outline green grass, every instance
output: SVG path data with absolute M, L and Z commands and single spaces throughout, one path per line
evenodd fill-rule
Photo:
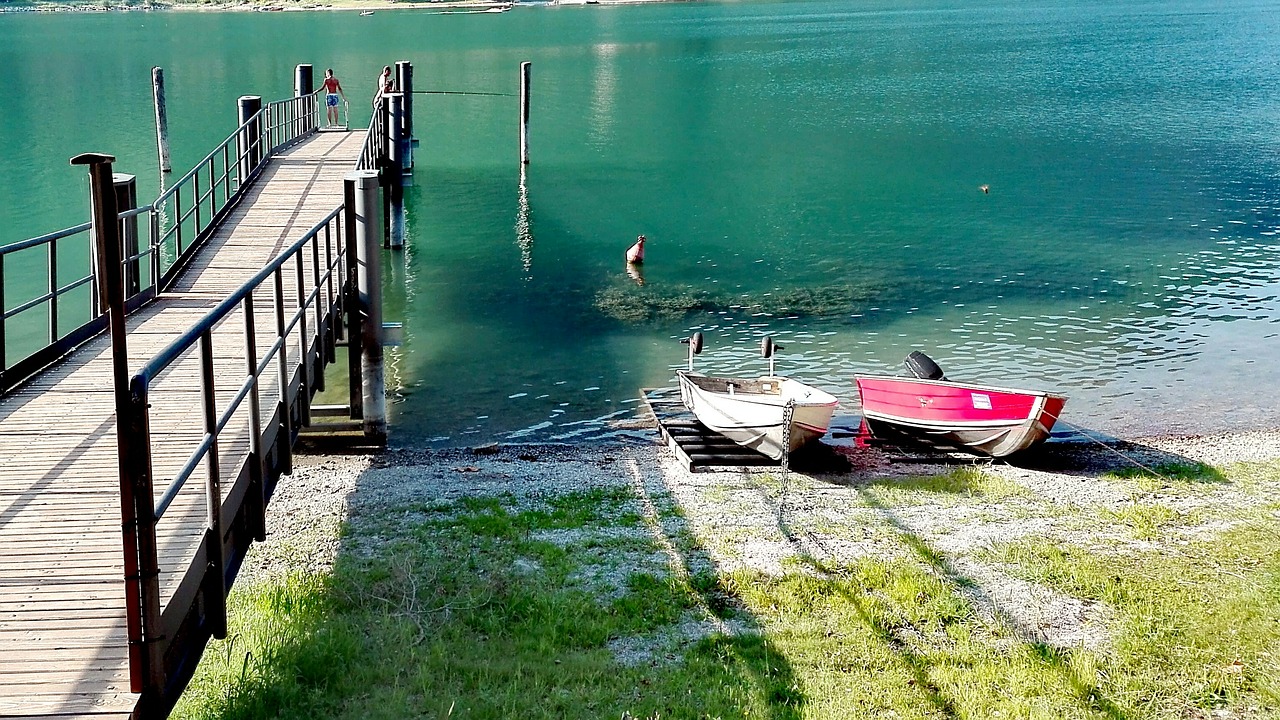
M 1022 486 L 999 475 L 986 472 L 980 467 L 970 466 L 957 468 L 945 474 L 884 479 L 876 481 L 867 486 L 865 492 L 876 501 L 893 505 L 932 504 L 955 504 L 972 499 L 999 501 L 1029 496 L 1029 492 Z
M 1190 489 L 1196 485 L 1224 483 L 1228 480 L 1223 471 L 1210 465 L 1197 462 L 1173 462 L 1139 467 L 1127 467 L 1106 472 L 1104 478 L 1134 481 L 1139 489 L 1144 492 L 1151 492 Z
M 1134 502 L 1122 508 L 1114 510 L 1103 510 L 1103 516 L 1127 527 L 1137 540 L 1156 540 L 1164 536 L 1167 530 L 1173 527 L 1188 525 L 1195 521 L 1196 514 L 1187 514 L 1160 503 L 1144 503 Z
M 1265 513 L 1212 540 L 1181 543 L 1174 551 L 1140 555 L 1102 554 L 1040 540 L 996 545 L 980 558 L 1065 595 L 1103 603 L 1111 615 L 1109 644 L 1098 650 L 1052 648 L 975 608 L 972 581 L 954 573 L 946 555 L 899 524 L 879 528 L 903 549 L 896 560 L 866 558 L 847 564 L 826 564 L 802 554 L 778 577 L 745 570 L 671 572 L 632 561 L 662 551 L 635 499 L 620 489 L 570 494 L 522 508 L 510 497 L 464 499 L 455 503 L 387 510 L 386 521 L 346 531 L 344 546 L 374 548 L 373 555 L 343 552 L 330 575 L 294 575 L 232 593 L 229 639 L 211 645 L 175 716 L 193 718 L 546 718 L 699 718 L 1207 718 L 1214 709 L 1249 718 L 1280 717 L 1280 518 Z M 973 468 L 859 489 L 866 506 L 885 513 L 939 496 L 982 504 L 1023 494 Z M 1123 523 L 1156 539 L 1182 520 L 1162 505 L 1136 505 L 1112 516 L 1084 515 L 1095 523 Z M 669 537 L 687 570 L 702 551 L 687 531 Z M 595 590 L 580 579 L 601 568 L 620 577 L 617 593 Z M 620 646 L 650 650 L 638 664 L 620 664 L 613 649 Z M 664 501 L 658 509 L 669 522 L 679 520 L 680 510 Z M 680 640 L 682 630 L 700 622 L 708 629 Z M 730 624 L 729 635 L 710 630 L 716 617 Z
M 1110 627 L 1113 638 L 1111 653 L 1093 658 L 1107 694 L 1132 717 L 1185 717 L 1222 708 L 1266 708 L 1265 717 L 1280 717 L 1280 538 L 1274 525 L 1244 524 L 1215 538 L 1187 545 L 1175 552 L 1156 552 L 1134 555 L 1101 554 L 1044 541 L 1011 543 L 992 550 L 991 559 L 1004 563 L 1018 575 L 1072 596 L 1103 602 L 1117 614 Z

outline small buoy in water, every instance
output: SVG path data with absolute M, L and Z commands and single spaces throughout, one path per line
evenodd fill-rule
M 989 185 L 985 184 L 979 186 L 979 189 L 985 194 L 989 194 Z
M 626 261 L 630 264 L 636 264 L 643 263 L 644 259 L 644 247 L 646 240 L 645 235 L 639 235 L 637 241 L 626 251 Z

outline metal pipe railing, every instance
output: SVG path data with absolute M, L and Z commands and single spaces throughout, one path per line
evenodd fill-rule
M 170 285 L 191 254 L 259 176 L 268 159 L 313 132 L 319 125 L 318 93 L 269 103 L 157 196 L 151 204 L 119 213 L 122 220 L 146 216 L 141 224 L 146 240 L 135 253 L 122 252 L 124 268 L 145 268 L 145 282 L 140 277 L 131 307 L 153 298 Z M 102 309 L 97 297 L 94 269 L 69 281 L 59 277 L 58 242 L 83 234 L 86 247 L 84 258 L 92 257 L 90 222 L 74 226 L 0 247 L 0 394 L 9 390 L 26 376 L 66 353 L 102 326 Z M 15 295 L 5 288 L 5 268 L 44 266 L 47 278 L 41 291 L 16 298 L 12 308 L 3 305 L 3 299 Z M 48 332 L 39 341 L 28 332 L 15 346 L 9 336 L 15 319 L 46 307 Z M 89 284 L 89 302 L 69 304 L 68 295 Z M 44 247 L 44 258 L 29 257 L 30 252 Z M 247 158 L 255 158 L 245 174 L 240 173 Z M 17 354 L 11 363 L 9 353 Z

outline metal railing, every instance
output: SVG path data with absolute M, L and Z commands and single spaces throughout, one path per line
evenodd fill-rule
M 169 683 L 175 638 L 194 637 L 192 622 L 216 638 L 226 635 L 226 580 L 239 561 L 236 532 L 265 538 L 265 507 L 273 477 L 291 471 L 291 446 L 300 426 L 310 425 L 310 400 L 314 390 L 323 389 L 325 363 L 334 361 L 340 335 L 350 341 L 350 328 L 344 334 L 341 322 L 355 294 L 355 219 L 350 200 L 346 198 L 326 217 L 136 372 L 130 380 L 130 408 L 120 421 L 132 444 L 120 462 L 132 497 L 124 499 L 125 525 L 135 527 L 138 567 L 129 579 L 129 596 L 140 600 L 128 627 L 133 691 L 159 691 Z M 180 362 L 197 354 L 203 433 L 190 440 L 190 453 L 176 452 L 172 440 L 164 445 L 165 469 L 156 469 L 149 427 L 153 405 L 188 402 L 190 385 L 175 377 L 170 385 L 155 382 L 164 374 L 187 373 L 197 364 Z M 230 344 L 243 346 L 243 372 L 237 386 L 219 391 L 215 368 L 235 351 L 214 352 Z M 372 167 L 386 160 L 385 117 L 376 111 L 362 147 L 372 150 Z M 178 529 L 164 533 L 166 544 L 195 548 L 189 557 L 165 557 L 169 567 L 160 567 L 158 531 L 161 521 L 178 512 Z M 164 602 L 159 575 L 190 567 Z M 182 492 L 203 467 L 202 502 Z M 259 315 L 264 306 L 273 312 L 265 327 Z M 203 510 L 204 523 L 189 522 L 196 510 Z M 153 484 L 153 477 L 167 477 L 163 484 Z M 363 151 L 356 168 L 368 161 Z
M 252 536 L 264 538 L 266 493 L 264 477 L 290 471 L 289 451 L 298 426 L 308 424 L 311 393 L 323 387 L 323 367 L 332 357 L 341 326 L 348 264 L 345 204 L 337 207 L 302 237 L 138 370 L 130 381 L 131 417 L 120 419 L 136 446 L 129 454 L 131 466 L 121 468 L 130 479 L 134 504 L 126 524 L 135 523 L 139 563 L 131 592 L 141 600 L 141 624 L 130 632 L 131 663 L 135 680 L 148 676 L 153 689 L 165 686 L 165 658 L 169 640 L 183 635 L 193 607 L 202 607 L 215 637 L 224 637 L 228 530 L 234 521 L 251 528 Z M 152 480 L 154 454 L 149 428 L 156 379 L 193 353 L 198 354 L 202 434 L 180 467 L 171 462 L 164 474 L 177 468 L 156 500 Z M 203 509 L 206 521 L 193 558 L 181 561 L 180 568 L 191 567 L 162 607 L 156 525 L 179 506 L 189 518 L 196 503 L 190 498 L 178 503 L 182 490 L 204 465 Z M 243 347 L 243 377 L 230 397 L 218 393 L 214 349 L 230 344 Z M 247 453 L 228 454 L 226 447 L 248 436 Z M 260 307 L 270 308 L 267 321 L 260 318 Z M 163 447 L 172 456 L 172 440 Z
M 192 250 L 202 244 L 260 175 L 268 159 L 318 129 L 322 107 L 318 93 L 269 103 L 149 204 L 121 213 L 121 219 L 131 227 L 121 236 L 139 239 L 122 253 L 130 311 L 166 290 L 191 257 Z M 97 296 L 90 223 L 76 226 L 0 247 L 0 394 L 5 392 L 106 328 L 106 319 Z M 45 274 L 44 286 L 14 298 L 14 290 L 6 285 L 6 273 Z M 74 253 L 75 263 L 58 256 L 74 242 L 83 242 L 83 252 Z M 80 268 L 74 278 L 64 278 L 70 266 Z M 145 227 L 140 238 L 137 226 Z
M 389 105 L 385 98 L 379 97 L 375 105 L 359 158 L 355 166 L 355 170 L 380 170 L 379 163 L 387 158 L 389 154 L 389 141 L 390 135 L 387 129 L 390 123 L 389 114 Z

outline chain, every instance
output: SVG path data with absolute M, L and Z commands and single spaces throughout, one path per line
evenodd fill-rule
M 790 446 L 791 432 L 795 403 L 794 399 L 789 399 L 784 407 L 782 435 L 781 482 L 781 487 L 778 505 L 778 518 L 780 525 L 783 520 L 784 507 L 788 491 L 789 473 Z

